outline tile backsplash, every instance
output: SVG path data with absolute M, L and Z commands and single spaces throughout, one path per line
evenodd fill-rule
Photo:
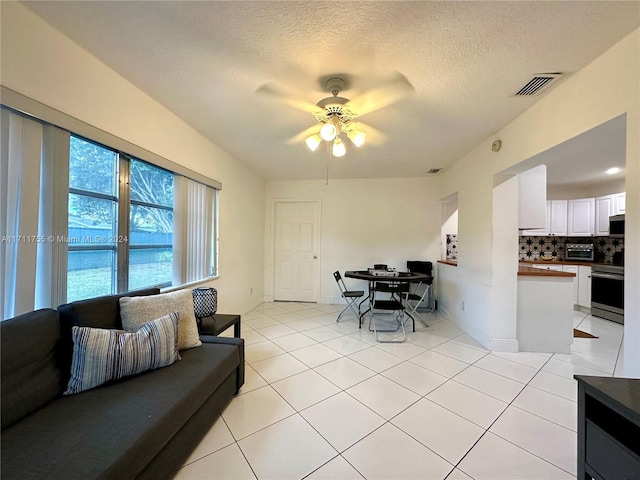
M 519 236 L 519 258 L 522 260 L 537 260 L 545 252 L 550 252 L 552 256 L 561 260 L 565 260 L 565 246 L 567 243 L 572 244 L 594 244 L 594 261 L 599 262 L 612 263 L 614 252 L 621 252 L 624 248 L 624 238 L 598 237 L 569 237 L 547 236 Z
M 457 259 L 457 250 L 458 234 L 446 234 L 446 259 Z

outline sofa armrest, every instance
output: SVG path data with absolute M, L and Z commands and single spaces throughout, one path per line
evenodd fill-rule
M 240 362 L 238 369 L 236 388 L 236 394 L 238 394 L 240 389 L 244 383 L 245 377 L 245 363 L 244 340 L 245 339 L 233 337 L 221 337 L 210 335 L 200 335 L 200 340 L 204 343 L 233 345 L 237 346 L 239 350 Z

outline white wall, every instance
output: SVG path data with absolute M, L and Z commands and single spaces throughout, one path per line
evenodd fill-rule
M 622 179 L 574 188 L 564 187 L 547 187 L 547 196 L 548 200 L 563 200 L 596 197 L 612 194 L 620 193 L 625 191 L 625 180 Z
M 223 186 L 220 196 L 219 278 L 209 284 L 218 289 L 219 311 L 244 313 L 262 301 L 263 270 L 264 180 L 213 144 L 165 108 L 17 2 L 1 2 L 1 24 L 2 42 L 0 80 L 2 85 L 195 171 L 221 182 Z M 248 294 L 253 287 L 253 295 Z
M 503 259 L 492 256 L 493 208 L 493 175 L 498 173 L 621 114 L 627 113 L 626 190 L 627 195 L 626 230 L 625 245 L 640 245 L 640 47 L 640 31 L 636 30 L 589 65 L 565 80 L 522 115 L 480 145 L 464 157 L 442 177 L 441 198 L 458 191 L 459 208 L 458 273 L 458 290 L 466 290 L 468 315 L 465 321 L 489 340 L 497 333 L 493 329 L 501 324 L 499 318 L 487 318 L 483 293 L 499 283 L 491 275 L 501 275 Z M 628 376 L 640 376 L 640 247 L 625 251 L 625 291 L 624 374 Z M 502 149 L 497 154 L 491 151 L 490 144 L 495 137 L 502 140 Z M 517 243 L 514 242 L 513 256 L 517 257 Z M 499 295 L 494 295 L 493 302 L 499 302 Z
M 327 186 L 324 180 L 290 181 L 267 181 L 265 192 L 266 213 L 265 220 L 265 300 L 271 300 L 273 289 L 273 261 L 272 216 L 271 207 L 274 201 L 282 199 L 309 200 L 319 200 L 321 204 L 320 277 L 320 288 L 319 297 L 321 303 L 342 303 L 333 275 L 334 271 L 365 269 L 376 263 L 386 263 L 389 267 L 406 268 L 406 260 L 426 260 L 434 262 L 440 258 L 440 206 L 437 193 L 437 178 L 418 178 L 413 179 L 330 179 Z M 358 282 L 354 280 L 347 280 L 348 285 L 355 288 Z

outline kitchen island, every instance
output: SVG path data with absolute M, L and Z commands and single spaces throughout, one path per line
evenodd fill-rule
M 570 349 L 573 339 L 573 287 L 574 273 L 539 269 L 520 263 L 518 271 L 517 306 L 517 333 L 518 347 L 520 351 L 525 351 L 547 353 L 570 353 Z

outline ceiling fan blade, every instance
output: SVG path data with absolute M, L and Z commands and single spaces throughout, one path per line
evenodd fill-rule
M 366 138 L 365 145 L 374 145 L 378 146 L 384 144 L 387 140 L 387 135 L 381 131 L 370 125 L 362 122 L 354 122 L 353 125 L 352 130 L 357 130 L 365 132 Z
M 324 109 L 309 101 L 300 98 L 291 92 L 273 83 L 269 83 L 261 86 L 256 91 L 256 93 L 274 98 L 294 108 L 316 116 L 316 114 L 324 114 Z
M 388 106 L 416 92 L 414 88 L 404 75 L 397 73 L 393 78 L 376 87 L 366 91 L 349 101 L 345 106 L 352 112 L 359 117 Z
M 290 145 L 301 143 L 310 136 L 314 135 L 319 134 L 322 124 L 319 123 L 299 133 L 293 137 L 287 140 L 286 143 Z

